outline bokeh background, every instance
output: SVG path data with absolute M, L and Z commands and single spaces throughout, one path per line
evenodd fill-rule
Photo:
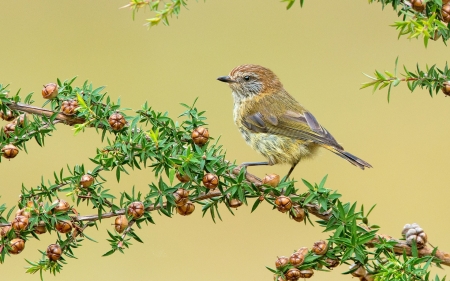
M 391 102 L 387 104 L 386 91 L 359 90 L 360 84 L 369 80 L 362 73 L 372 73 L 374 69 L 393 71 L 395 58 L 399 55 L 399 64 L 414 68 L 416 63 L 444 66 L 449 50 L 440 42 L 431 42 L 427 50 L 420 40 L 397 39 L 397 30 L 388 26 L 398 19 L 390 7 L 383 11 L 380 4 L 369 5 L 364 1 L 307 1 L 303 9 L 297 4 L 288 12 L 282 2 L 266 0 L 189 1 L 189 11 L 183 8 L 179 19 L 172 18 L 170 27 L 158 26 L 148 30 L 143 25 L 144 19 L 154 16 L 148 10 L 139 12 L 133 22 L 130 11 L 118 8 L 128 3 L 122 0 L 81 1 L 1 1 L 0 83 L 10 84 L 10 91 L 35 92 L 39 104 L 42 84 L 76 76 L 78 86 L 88 79 L 96 86 L 106 85 L 108 93 L 115 99 L 120 97 L 123 106 L 138 109 L 146 100 L 158 111 L 167 111 L 175 118 L 183 109 L 178 103 L 191 103 L 198 96 L 198 109 L 206 110 L 211 136 L 220 137 L 230 159 L 239 162 L 264 160 L 244 143 L 232 120 L 232 99 L 229 88 L 215 79 L 225 75 L 235 66 L 246 63 L 260 64 L 275 70 L 288 91 L 317 117 L 347 150 L 372 164 L 374 169 L 362 171 L 325 150 L 314 160 L 300 163 L 292 176 L 317 183 L 328 173 L 327 187 L 343 193 L 343 200 L 369 206 L 377 204 L 370 221 L 381 226 L 381 232 L 399 237 L 403 224 L 417 222 L 425 229 L 432 244 L 449 252 L 448 234 L 450 230 L 447 209 L 450 195 L 448 169 L 450 162 L 450 116 L 447 99 L 441 94 L 433 98 L 419 89 L 411 94 L 404 84 L 394 89 Z M 223 222 L 213 223 L 209 217 L 202 218 L 199 210 L 189 217 L 153 217 L 157 223 L 136 231 L 145 243 L 109 257 L 101 257 L 108 249 L 106 229 L 112 229 L 111 220 L 103 220 L 99 231 L 90 228 L 87 233 L 100 243 L 86 241 L 75 253 L 79 259 L 69 261 L 57 280 L 272 280 L 272 275 L 264 266 L 273 266 L 277 255 L 288 255 L 301 246 L 311 247 L 314 241 L 328 238 L 321 228 L 294 222 L 264 203 L 255 213 L 250 214 L 251 207 L 240 207 L 233 217 L 222 207 Z M 84 163 L 88 169 L 94 167 L 88 158 L 94 156 L 96 148 L 104 146 L 93 129 L 75 137 L 70 127 L 59 125 L 59 129 L 41 149 L 37 144 L 28 144 L 28 154 L 22 152 L 13 161 L 1 161 L 0 202 L 12 206 L 16 203 L 22 183 L 28 187 L 37 186 L 42 178 L 51 180 L 53 172 L 66 166 Z M 55 239 L 54 235 L 41 235 L 41 241 L 31 240 L 22 254 L 8 259 L 0 268 L 2 279 L 38 280 L 39 276 L 25 275 L 26 259 L 39 260 L 38 249 L 45 250 Z M 147 191 L 147 184 L 155 180 L 150 170 L 134 171 L 117 185 L 111 176 L 109 186 L 116 195 L 135 186 L 138 190 Z M 350 280 L 350 276 L 340 275 L 348 267 L 340 266 L 331 273 L 316 272 L 314 280 Z M 267 173 L 287 173 L 288 166 L 250 168 L 251 172 L 261 176 Z M 83 214 L 96 213 L 88 208 L 79 208 Z M 450 271 L 438 269 L 433 272 L 445 275 Z M 45 280 L 55 280 L 53 276 L 46 274 Z

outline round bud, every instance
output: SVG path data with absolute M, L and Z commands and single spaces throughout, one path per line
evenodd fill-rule
M 296 268 L 290 268 L 285 274 L 287 280 L 291 281 L 295 281 L 299 279 L 300 277 L 300 270 Z
M 422 12 L 425 8 L 426 5 L 425 4 L 423 1 L 424 0 L 410 0 L 410 2 L 412 6 L 413 9 L 419 12 Z
M 86 174 L 82 176 L 80 180 L 80 186 L 83 188 L 87 188 L 91 186 L 94 182 L 94 178 L 93 176 L 89 174 Z
M 207 129 L 202 127 L 196 127 L 192 132 L 191 137 L 194 143 L 200 146 L 202 146 L 208 141 L 209 137 L 209 133 Z
M 192 202 L 188 201 L 185 205 L 179 206 L 177 206 L 177 213 L 178 213 L 183 216 L 186 216 L 192 214 L 195 209 L 195 206 Z
M 280 180 L 280 176 L 276 174 L 269 174 L 265 176 L 262 181 L 262 184 L 264 184 L 268 185 L 272 187 L 277 187 L 279 184 Z
M 446 96 L 450 96 L 450 81 L 447 81 L 443 83 L 442 91 Z M 449 11 L 450 9 L 450 4 L 449 6 Z
M 296 267 L 302 264 L 303 264 L 304 260 L 305 257 L 302 255 L 296 252 L 291 255 L 289 259 L 290 264 L 291 264 Z
M 6 121 L 10 121 L 14 120 L 15 117 L 12 111 L 8 110 L 7 110 L 5 114 L 1 109 L 0 111 L 0 117 L 1 119 Z
M 229 201 L 229 206 L 232 208 L 236 208 L 240 207 L 243 203 L 238 199 L 234 198 L 230 200 Z
M 127 216 L 121 215 L 119 216 L 117 216 L 115 220 L 115 228 L 118 233 L 122 233 L 128 226 L 128 222 L 129 223 L 126 217 Z
M 1 150 L 3 157 L 7 159 L 11 159 L 15 157 L 16 157 L 19 152 L 18 148 L 12 144 L 6 144 Z
M 66 115 L 74 115 L 78 106 L 78 102 L 75 100 L 66 100 L 62 102 L 61 108 L 61 112 L 65 114 Z
M 366 271 L 364 267 L 357 264 L 353 264 L 349 267 L 351 271 L 352 270 L 356 268 L 356 270 L 351 273 L 352 276 L 360 278 L 366 275 Z
M 35 226 L 34 227 L 34 232 L 37 234 L 41 234 L 46 233 L 47 230 L 45 224 L 39 224 Z
M 15 238 L 10 241 L 10 249 L 7 251 L 11 254 L 19 254 L 23 251 L 25 246 L 25 242 L 24 240 L 19 238 Z
M 277 208 L 280 212 L 284 213 L 290 210 L 292 206 L 292 202 L 290 198 L 283 195 L 282 195 L 278 197 L 277 197 L 275 201 L 276 206 L 277 204 Z
M 55 226 L 56 230 L 61 233 L 67 233 L 71 231 L 72 230 L 72 226 L 70 221 L 58 221 Z
M 50 244 L 47 249 L 46 253 L 48 258 L 52 261 L 56 261 L 60 259 L 62 252 L 62 251 L 61 247 L 57 244 Z
M 214 189 L 218 186 L 219 182 L 218 176 L 216 174 L 210 173 L 206 173 L 208 174 L 205 174 L 202 180 L 204 186 L 209 189 Z
M 290 214 L 291 218 L 298 222 L 302 222 L 303 221 L 305 217 L 305 213 L 304 209 L 299 206 L 300 205 L 295 205 L 291 210 Z
M 337 259 L 327 258 L 325 259 L 326 267 L 330 269 L 333 268 L 337 267 L 339 264 L 339 260 Z
M 183 188 L 178 188 L 177 191 L 174 192 L 176 193 L 182 198 L 188 198 L 189 196 L 189 191 Z
M 442 20 L 446 23 L 450 22 L 450 3 L 446 2 L 448 3 L 443 4 L 441 12 Z M 445 91 L 444 94 L 448 95 Z M 446 82 L 443 84 L 447 83 L 449 82 Z
M 317 255 L 323 255 L 327 252 L 328 248 L 328 246 L 326 242 L 322 240 L 318 240 L 320 241 L 315 242 L 312 248 L 312 252 L 313 252 Z
M 289 259 L 287 257 L 283 256 L 279 257 L 278 257 L 275 263 L 277 269 L 279 269 L 287 265 L 288 263 L 289 265 Z
M 12 222 L 11 224 L 12 228 L 16 231 L 21 231 L 26 229 L 28 225 L 29 221 L 27 217 L 23 216 L 16 216 Z
M 189 176 L 185 174 L 184 175 L 180 175 L 182 174 L 178 171 L 177 170 L 176 175 L 177 179 L 181 182 L 184 183 L 189 182 L 191 180 Z
M 190 199 L 182 197 L 182 195 L 181 195 L 176 192 L 174 193 L 173 194 L 175 203 L 177 206 L 181 206 L 185 205 L 188 201 Z
M 14 133 L 15 129 L 16 126 L 14 122 L 6 124 L 3 128 L 3 130 L 7 137 L 10 137 L 11 134 Z
M 18 216 L 23 216 L 27 218 L 30 218 L 31 217 L 31 213 L 29 212 L 24 208 L 25 209 L 20 209 L 16 211 L 16 216 L 15 214 L 16 218 Z
M 139 201 L 134 201 L 136 202 L 133 202 L 128 206 L 127 211 L 128 216 L 130 216 L 134 219 L 138 219 L 143 216 L 145 211 L 144 209 L 144 205 L 143 203 Z
M 57 204 L 54 208 L 53 210 L 56 212 L 67 212 L 70 208 L 70 207 L 69 203 L 64 200 L 60 199 L 56 199 L 52 204 Z
M 108 118 L 108 122 L 112 129 L 116 131 L 120 131 L 121 130 L 125 127 L 126 123 L 126 121 L 123 115 L 117 112 L 115 113 L 114 113 Z
M 4 227 L 0 227 L 0 237 L 5 237 L 7 236 L 9 232 L 12 228 L 11 226 L 2 226 Z
M 301 270 L 300 273 L 300 278 L 310 278 L 314 275 L 314 271 L 311 269 L 303 269 L 305 270 Z
M 26 114 L 22 114 L 15 120 L 14 119 L 14 123 L 17 125 L 15 126 L 23 126 L 26 118 L 27 118 Z
M 305 257 L 308 253 L 309 252 L 308 248 L 304 247 L 299 248 L 296 252 L 297 253 L 304 256 Z
M 58 85 L 54 83 L 49 83 L 45 85 L 44 86 L 42 90 L 42 97 L 45 99 L 51 99 L 55 98 L 58 94 Z

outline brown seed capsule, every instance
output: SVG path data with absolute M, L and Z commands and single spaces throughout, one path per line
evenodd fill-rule
M 20 209 L 16 211 L 16 216 L 15 214 L 16 218 L 18 216 L 23 216 L 27 218 L 30 218 L 31 217 L 31 213 L 29 212 L 24 208 L 25 209 Z
M 285 274 L 287 280 L 291 281 L 295 281 L 299 279 L 300 277 L 300 270 L 296 268 L 290 268 Z
M 305 257 L 302 255 L 296 252 L 291 255 L 289 259 L 290 264 L 291 264 L 296 267 L 302 264 L 303 264 L 304 260 Z
M 26 118 L 27 118 L 26 114 L 20 114 L 18 118 L 14 120 L 14 124 L 17 126 L 23 126 Z
M 188 202 L 189 198 L 189 191 L 185 189 L 181 188 L 180 188 L 175 192 L 173 194 L 174 198 L 177 206 L 182 206 L 186 204 Z
M 215 189 L 218 185 L 219 181 L 218 176 L 212 173 L 209 173 L 205 174 L 202 180 L 204 186 L 209 189 Z
M 195 205 L 192 202 L 188 201 L 185 205 L 181 206 L 177 206 L 177 211 L 180 215 L 185 216 L 192 214 L 195 209 Z
M 448 3 L 443 4 L 441 12 L 442 20 L 446 23 L 450 22 L 450 3 L 446 2 Z M 448 94 L 444 92 L 447 96 Z M 446 83 L 448 83 L 447 81 Z
M 3 128 L 3 130 L 7 137 L 10 137 L 12 133 L 14 133 L 16 125 L 13 122 L 11 123 L 6 124 Z
M 11 159 L 15 157 L 16 157 L 19 152 L 18 148 L 12 144 L 6 144 L 1 150 L 3 157 L 7 159 Z
M 243 203 L 238 199 L 234 198 L 230 200 L 229 201 L 229 206 L 232 208 L 236 208 L 240 207 Z
M 300 205 L 295 205 L 291 210 L 290 214 L 291 218 L 298 222 L 302 222 L 303 221 L 305 217 L 305 213 L 304 209 L 299 206 Z
M 7 236 L 9 232 L 12 228 L 11 226 L 2 226 L 4 227 L 0 227 L 0 237 L 5 237 Z
M 290 198 L 283 195 L 280 195 L 280 196 L 276 198 L 275 203 L 277 205 L 277 209 L 281 212 L 284 213 L 290 210 L 292 206 L 292 202 Z
M 94 178 L 93 176 L 89 174 L 86 174 L 82 176 L 80 180 L 80 186 L 83 188 L 87 188 L 91 186 L 94 182 Z
M 61 108 L 61 112 L 62 112 L 67 115 L 74 115 L 76 112 L 77 107 L 78 109 L 78 102 L 75 100 L 66 100 L 62 102 Z
M 67 233 L 71 231 L 72 230 L 72 226 L 70 221 L 58 221 L 55 226 L 56 230 L 61 233 Z
M 279 257 L 278 257 L 275 263 L 277 269 L 279 269 L 285 266 L 289 263 L 289 259 L 287 257 L 283 256 Z
M 360 277 L 360 281 L 374 281 L 375 279 L 374 275 L 368 274 L 367 273 L 364 277 Z
M 128 226 L 128 222 L 129 223 L 126 217 L 127 216 L 121 215 L 117 217 L 116 216 L 115 223 L 115 228 L 118 233 L 122 233 Z
M 25 246 L 25 242 L 24 240 L 19 238 L 15 238 L 10 241 L 10 246 L 11 248 L 7 251 L 11 254 L 19 254 L 23 251 Z
M 337 267 L 339 265 L 339 261 L 338 259 L 326 258 L 325 261 L 326 265 L 327 263 L 326 267 L 330 269 L 333 268 Z
M 286 279 L 281 276 L 277 276 L 279 277 L 276 279 L 276 281 L 286 281 Z M 275 280 L 276 276 L 275 274 L 274 279 Z
M 450 96 L 450 81 L 447 81 L 443 83 L 442 91 L 446 96 Z M 449 18 L 450 16 L 450 10 L 449 12 Z M 449 6 L 449 11 L 450 9 L 450 4 Z
M 353 268 L 358 268 L 350 274 L 352 275 L 352 276 L 360 278 L 366 275 L 366 271 L 364 267 L 357 264 L 353 264 L 349 267 L 351 271 Z
M 52 261 L 56 261 L 60 259 L 62 252 L 62 251 L 61 247 L 57 244 L 50 244 L 47 249 L 46 253 L 48 258 Z
M 57 204 L 54 208 L 53 210 L 56 212 L 67 212 L 70 208 L 70 207 L 69 203 L 64 200 L 60 199 L 56 199 L 52 204 Z
M 209 134 L 208 130 L 202 127 L 198 127 L 194 129 L 191 135 L 191 137 L 194 143 L 200 146 L 202 146 L 207 142 L 209 138 Z
M 262 183 L 268 185 L 272 187 L 277 187 L 279 184 L 280 180 L 280 176 L 276 174 L 268 174 L 263 178 Z
M 426 5 L 425 4 L 423 1 L 424 0 L 410 0 L 410 2 L 412 6 L 413 9 L 419 12 L 422 12 L 425 8 Z
M 123 129 L 126 124 L 126 121 L 122 114 L 121 114 L 117 112 L 115 113 L 114 113 L 109 117 L 108 122 L 112 129 L 116 131 L 119 131 Z
M 128 216 L 130 216 L 134 219 L 138 219 L 144 215 L 144 205 L 142 202 L 136 201 L 134 202 L 132 202 L 128 207 L 127 212 Z
M 34 227 L 34 232 L 37 234 L 41 234 L 46 233 L 47 230 L 45 224 L 39 224 Z
M 186 175 L 181 175 L 180 172 L 177 171 L 176 174 L 177 179 L 181 182 L 184 183 L 189 182 L 191 180 L 189 176 L 185 174 Z
M 189 191 L 183 188 L 178 188 L 177 191 L 174 192 L 176 193 L 182 197 L 183 198 L 188 198 L 189 196 Z
M 300 273 L 300 278 L 310 278 L 314 275 L 314 271 L 311 269 L 303 269 L 305 270 L 301 270 Z
M 11 224 L 12 228 L 16 231 L 21 231 L 26 229 L 28 225 L 29 221 L 27 217 L 23 216 L 16 216 L 12 222 Z
M 305 258 L 306 256 L 307 255 L 309 251 L 308 248 L 304 247 L 299 248 L 296 252 L 297 253 L 304 256 Z
M 58 94 L 58 85 L 54 83 L 49 83 L 45 85 L 44 86 L 42 90 L 42 97 L 46 99 L 51 99 L 55 98 Z
M 7 110 L 5 114 L 1 109 L 0 111 L 0 117 L 1 119 L 6 121 L 10 121 L 14 120 L 15 117 L 12 111 L 8 110 Z
M 312 252 L 313 252 L 317 255 L 323 255 L 327 252 L 328 248 L 328 246 L 326 242 L 322 240 L 318 240 L 320 241 L 315 242 L 312 248 Z

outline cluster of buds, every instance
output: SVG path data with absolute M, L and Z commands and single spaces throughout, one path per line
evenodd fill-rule
M 420 226 L 416 223 L 411 223 L 413 224 L 406 224 L 403 229 L 401 234 L 405 237 L 406 241 L 409 246 L 413 246 L 414 240 L 416 244 L 418 249 L 422 248 L 426 245 L 427 241 L 427 235 Z
M 194 129 L 191 134 L 191 137 L 194 143 L 199 146 L 202 146 L 208 141 L 209 137 L 209 133 L 207 129 L 203 127 L 198 127 Z
M 217 175 L 212 173 L 209 173 L 205 174 L 202 180 L 203 185 L 207 188 L 211 190 L 215 189 L 218 185 L 219 184 L 219 180 Z
M 111 127 L 114 131 L 118 131 L 122 130 L 125 126 L 127 122 L 122 114 L 118 112 L 114 112 L 108 119 L 108 122 Z
M 62 112 L 66 115 L 74 115 L 78 106 L 78 102 L 75 100 L 66 100 L 62 102 L 61 108 L 61 112 Z
M 144 205 L 143 203 L 139 201 L 134 201 L 136 202 L 133 202 L 128 206 L 127 211 L 128 216 L 132 217 L 134 219 L 138 219 L 142 217 L 144 215 L 145 211 Z
M 11 159 L 15 157 L 16 157 L 19 152 L 18 148 L 14 145 L 12 144 L 8 144 L 3 147 L 2 146 L 1 153 L 2 151 L 2 156 L 7 159 Z
M 177 208 L 176 206 L 177 213 L 183 216 L 185 216 L 189 215 L 193 213 L 195 209 L 195 205 L 190 201 L 189 200 L 189 191 L 185 189 L 181 188 L 178 189 L 178 190 L 173 193 L 174 200 L 176 204 Z
M 374 276 L 368 273 L 364 267 L 364 266 L 357 264 L 353 264 L 351 265 L 350 265 L 349 269 L 352 270 L 351 275 L 360 279 L 360 281 L 374 281 Z

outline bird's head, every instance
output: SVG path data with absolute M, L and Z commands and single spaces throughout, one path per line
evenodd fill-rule
M 283 87 L 277 76 L 269 69 L 258 65 L 248 64 L 244 64 L 246 65 L 241 65 L 233 69 L 228 76 L 223 76 L 216 78 L 220 81 L 228 83 L 233 92 L 234 93 L 243 97 L 249 97 L 263 93 L 270 93 L 279 92 Z

